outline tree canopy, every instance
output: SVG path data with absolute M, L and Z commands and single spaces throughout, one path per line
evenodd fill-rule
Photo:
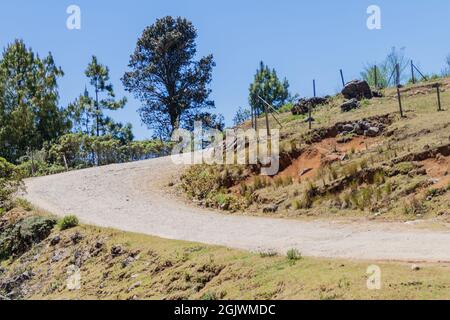
M 57 80 L 64 75 L 62 69 L 56 66 L 51 53 L 42 59 L 31 50 L 27 48 L 22 40 L 17 40 L 5 49 L 0 60 L 0 156 L 11 162 L 15 162 L 29 151 L 41 148 L 44 142 L 54 140 L 69 130 L 70 123 L 65 116 L 63 110 L 58 107 L 59 98 Z
M 162 139 L 168 139 L 172 134 L 174 130 L 184 126 L 200 112 L 207 108 L 214 108 L 214 102 L 209 100 L 210 90 L 208 86 L 212 78 L 212 69 L 215 65 L 212 54 L 195 61 L 197 32 L 191 22 L 181 17 L 175 18 L 168 16 L 158 20 L 152 25 L 146 28 L 137 43 L 136 49 L 130 58 L 129 66 L 130 71 L 126 72 L 122 79 L 124 85 L 127 91 L 132 92 L 143 104 L 139 111 L 143 122 L 150 128 L 154 130 L 156 136 Z
M 264 112 L 265 107 L 263 102 L 258 98 L 260 97 L 277 109 L 283 106 L 285 102 L 289 100 L 290 96 L 289 90 L 289 84 L 286 78 L 281 81 L 278 77 L 275 69 L 271 69 L 261 61 L 258 69 L 255 75 L 254 80 L 249 89 L 249 103 L 258 113 Z

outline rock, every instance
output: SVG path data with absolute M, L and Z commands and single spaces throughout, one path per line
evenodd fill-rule
M 141 286 L 142 283 L 140 281 L 138 282 L 137 282 L 132 285 L 128 288 L 128 292 L 130 292 L 137 288 Z
M 342 104 L 341 107 L 340 106 L 342 112 L 348 112 L 352 110 L 360 108 L 361 106 L 357 99 L 351 99 Z
M 15 300 L 21 297 L 22 296 L 22 292 L 21 287 L 23 283 L 31 279 L 34 275 L 31 271 L 26 271 L 18 275 L 13 276 L 4 280 L 0 281 L 0 292 L 7 292 L 9 298 L 13 300 Z
M 347 99 L 355 99 L 360 100 L 364 98 L 369 99 L 373 97 L 370 87 L 366 81 L 360 80 L 353 80 L 345 85 L 344 89 L 342 91 L 343 96 Z
M 117 245 L 115 245 L 111 247 L 111 255 L 114 257 L 116 257 L 122 254 L 123 254 L 123 250 L 122 250 L 121 246 Z
M 80 249 L 76 249 L 74 252 L 73 257 L 73 264 L 74 264 L 79 268 L 90 258 L 90 254 L 89 253 L 85 251 Z
M 82 234 L 78 232 L 77 232 L 73 234 L 70 238 L 73 244 L 78 244 L 83 238 Z
M 51 239 L 50 244 L 51 246 L 55 246 L 60 243 L 61 239 L 61 236 L 59 235 L 57 235 Z
M 364 134 L 365 135 L 371 137 L 375 137 L 379 135 L 380 131 L 381 130 L 376 127 L 371 127 L 365 131 Z
M 382 98 L 384 96 L 382 92 L 379 90 L 372 90 L 372 96 L 375 98 Z
M 128 257 L 122 261 L 122 268 L 128 267 L 128 266 L 132 264 L 135 260 L 134 258 L 129 256 L 130 257 Z
M 65 258 L 66 254 L 65 250 L 59 250 L 55 252 L 52 257 L 51 260 L 52 263 L 58 262 Z
M 274 204 L 272 204 L 267 206 L 263 209 L 263 213 L 273 213 L 277 211 L 278 210 L 278 206 Z
M 349 133 L 354 131 L 355 129 L 355 127 L 351 124 L 346 124 L 344 125 L 343 125 L 342 129 L 345 133 Z
M 421 269 L 418 265 L 414 264 L 411 266 L 411 270 L 414 271 L 419 271 Z
M 97 240 L 94 246 L 96 249 L 102 249 L 104 244 L 102 243 L 104 242 L 98 241 Z
M 309 112 L 309 108 L 313 109 L 318 106 L 321 105 L 328 103 L 328 99 L 326 98 L 316 97 L 315 97 L 307 99 L 303 98 L 298 101 L 293 107 L 291 111 L 293 115 L 301 115 L 306 114 Z

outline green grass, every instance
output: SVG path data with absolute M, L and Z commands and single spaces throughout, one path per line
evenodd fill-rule
M 61 231 L 73 228 L 78 226 L 79 225 L 79 221 L 77 217 L 73 215 L 69 215 L 64 217 L 58 221 L 58 226 Z

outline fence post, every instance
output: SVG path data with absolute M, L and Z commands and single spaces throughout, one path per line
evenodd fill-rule
M 413 60 L 411 60 L 411 67 L 412 83 L 414 84 L 416 83 L 414 71 L 414 67 Z
M 253 112 L 254 116 L 253 114 L 254 120 L 254 128 L 256 132 L 258 129 L 258 114 L 256 105 L 253 109 Z
M 314 78 L 313 81 L 313 96 L 316 97 L 316 83 Z
M 438 111 L 442 111 L 441 105 L 440 92 L 440 84 L 438 84 L 440 83 L 436 84 L 437 95 L 438 103 Z
M 403 112 L 401 97 L 400 89 L 400 85 L 397 85 L 397 93 L 399 105 L 400 114 L 402 118 L 404 117 Z
M 269 122 L 268 113 L 268 108 L 266 104 L 264 104 L 265 108 L 265 116 L 266 124 L 267 132 L 267 136 L 270 137 L 271 135 Z
M 398 64 L 396 64 L 396 84 L 398 88 L 400 85 L 400 65 Z
M 342 82 L 343 87 L 345 87 L 345 83 L 344 78 L 343 71 L 344 70 L 340 69 L 340 74 Z
M 378 84 L 377 71 L 377 67 L 375 64 L 374 69 L 374 77 L 375 87 L 378 88 Z

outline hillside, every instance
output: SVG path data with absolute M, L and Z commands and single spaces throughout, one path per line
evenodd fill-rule
M 450 295 L 449 268 L 446 264 L 421 264 L 417 266 L 405 263 L 393 263 L 370 261 L 332 260 L 303 257 L 294 250 L 285 258 L 267 250 L 259 254 L 195 243 L 168 240 L 139 234 L 83 225 L 62 231 L 56 226 L 53 218 L 38 212 L 17 208 L 0 217 L 0 253 L 9 255 L 0 257 L 0 299 L 219 299 L 419 299 L 445 299 Z M 367 290 L 367 267 L 375 263 L 382 271 L 382 290 Z M 23 246 L 8 247 L 3 236 L 20 227 L 22 238 L 15 243 Z M 12 248 L 9 252 L 4 248 Z
M 396 89 L 385 89 L 381 97 L 361 100 L 359 108 L 346 112 L 340 110 L 345 98 L 340 95 L 329 97 L 326 103 L 313 109 L 312 131 L 308 129 L 307 114 L 293 114 L 289 110 L 278 115 L 282 128 L 270 116 L 270 128 L 280 128 L 280 172 L 274 177 L 259 176 L 260 168 L 253 166 L 218 166 L 200 165 L 189 168 L 182 178 L 181 187 L 192 198 L 204 206 L 218 208 L 235 214 L 258 215 L 296 218 L 305 217 L 335 218 L 342 217 L 405 221 L 426 219 L 448 227 L 450 216 L 450 78 L 439 79 L 442 111 L 437 111 L 436 80 L 403 87 L 401 93 L 404 117 L 400 116 Z M 258 121 L 258 128 L 265 128 L 265 120 L 262 116 Z M 247 121 L 240 127 L 247 130 L 252 125 Z

